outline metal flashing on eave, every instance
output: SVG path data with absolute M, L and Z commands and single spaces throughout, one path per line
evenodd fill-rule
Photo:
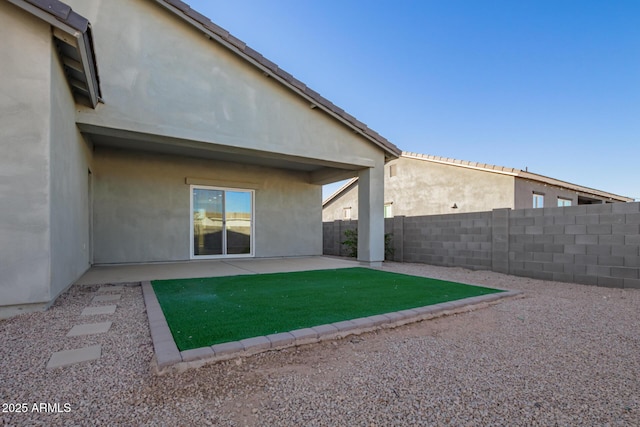
M 167 9 L 194 27 L 205 33 L 210 39 L 214 40 L 262 71 L 268 77 L 272 78 L 306 100 L 311 108 L 321 110 L 350 128 L 356 133 L 383 149 L 385 153 L 385 160 L 398 158 L 401 153 L 400 149 L 383 137 L 325 98 L 285 71 L 221 27 L 212 22 L 209 18 L 192 9 L 189 5 L 179 0 L 154 0 L 159 4 Z
M 87 19 L 72 10 L 70 6 L 58 0 L 9 0 L 9 2 L 48 23 L 52 26 L 52 33 L 70 88 L 76 97 L 86 101 L 94 109 L 102 100 L 96 59 L 94 51 L 93 40 L 90 23 Z

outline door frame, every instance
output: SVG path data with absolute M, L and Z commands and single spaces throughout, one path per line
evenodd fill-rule
M 215 259 L 238 258 L 246 258 L 255 257 L 255 190 L 243 188 L 223 187 L 191 184 L 189 189 L 190 209 L 189 215 L 190 229 L 189 233 L 190 245 L 190 259 Z M 224 191 L 224 200 L 226 205 L 226 191 L 249 193 L 250 197 L 251 211 L 251 221 L 250 252 L 247 254 L 226 254 L 227 249 L 226 245 L 227 241 L 226 212 L 226 206 L 223 206 L 224 213 L 223 222 L 223 240 L 222 242 L 223 254 L 209 255 L 195 255 L 194 238 L 194 228 L 193 201 L 194 189 Z

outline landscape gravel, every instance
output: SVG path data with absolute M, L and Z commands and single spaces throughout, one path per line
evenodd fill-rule
M 315 344 L 264 353 L 161 376 L 154 375 L 152 368 L 153 349 L 141 290 L 135 283 L 123 287 L 115 313 L 81 317 L 82 309 L 106 304 L 92 301 L 99 286 L 75 286 L 61 296 L 49 310 L 0 321 L 0 405 L 0 425 L 24 426 L 111 425 L 177 426 L 182 425 L 261 426 L 556 426 L 640 426 L 640 290 L 606 288 L 535 280 L 487 272 L 413 264 L 385 263 L 385 270 L 526 292 L 524 296 L 485 305 L 469 312 Z M 99 360 L 55 369 L 45 369 L 52 352 L 101 344 L 103 353 Z M 65 336 L 75 324 L 113 321 L 110 331 L 102 334 L 71 337 Z M 27 403 L 28 412 L 7 412 L 21 403 Z M 49 411 L 35 412 L 33 404 L 48 403 Z

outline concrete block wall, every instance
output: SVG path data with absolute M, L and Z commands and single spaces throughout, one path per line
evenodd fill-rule
M 323 254 L 327 255 L 342 256 L 347 256 L 349 252 L 349 249 L 341 243 L 346 240 L 345 231 L 348 230 L 357 230 L 357 221 L 345 221 L 337 220 L 330 222 L 323 222 Z
M 398 228 L 403 229 L 402 250 L 401 254 L 394 253 L 393 260 L 405 262 L 420 262 L 434 265 L 451 266 L 458 266 L 471 269 L 490 269 L 492 264 L 492 212 L 481 212 L 477 213 L 467 213 L 456 215 L 446 215 L 399 217 L 394 218 L 394 229 L 386 231 L 395 234 Z
M 498 209 L 489 212 L 389 218 L 385 220 L 385 233 L 392 234 L 393 260 L 397 261 L 490 270 L 524 277 L 620 288 L 640 288 L 640 202 L 520 210 Z M 357 228 L 357 221 L 324 223 L 324 254 L 341 255 L 347 254 L 340 242 L 344 240 L 344 230 L 348 227 Z
M 561 208 L 528 209 L 511 211 L 509 217 L 509 274 L 542 279 L 611 287 L 628 288 L 640 288 L 640 203 L 612 203 L 614 204 L 586 205 Z

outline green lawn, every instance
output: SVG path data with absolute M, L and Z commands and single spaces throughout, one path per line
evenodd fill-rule
M 493 289 L 363 268 L 343 269 L 206 278 L 152 281 L 153 287 L 178 347 L 181 351 L 230 341 L 288 331 L 351 319 L 440 303 L 474 296 L 500 292 Z

